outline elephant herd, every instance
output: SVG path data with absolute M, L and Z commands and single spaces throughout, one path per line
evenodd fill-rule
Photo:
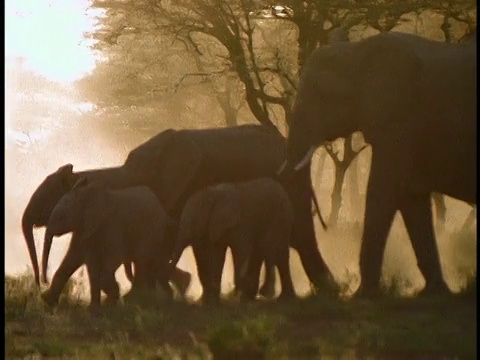
M 433 226 L 430 196 L 432 192 L 442 193 L 476 205 L 476 34 L 460 44 L 441 43 L 406 34 L 390 33 L 377 35 L 355 43 L 343 42 L 321 47 L 313 52 L 303 68 L 293 109 L 288 138 L 284 138 L 273 126 L 253 125 L 195 130 L 165 130 L 131 151 L 122 166 L 74 172 L 71 164 L 64 165 L 45 179 L 34 192 L 23 214 L 22 226 L 37 283 L 41 283 L 32 227 L 46 226 L 42 266 L 42 281 L 47 282 L 48 253 L 54 236 L 73 232 L 69 248 L 42 297 L 49 305 L 54 305 L 69 278 L 81 265 L 86 264 L 91 286 L 91 306 L 99 306 L 101 289 L 107 294 L 107 301 L 114 303 L 119 299 L 119 289 L 114 274 L 122 263 L 133 289 L 160 286 L 171 294 L 171 284 L 183 294 L 190 283 L 190 274 L 176 267 L 183 250 L 192 245 L 205 303 L 219 302 L 220 282 L 227 247 L 233 252 L 235 288 L 244 299 L 254 299 L 258 291 L 260 267 L 265 262 L 267 276 L 259 293 L 272 296 L 275 266 L 279 272 L 283 298 L 295 296 L 289 266 L 289 247 L 296 250 L 310 282 L 320 291 L 330 284 L 330 273 L 318 249 L 312 217 L 313 192 L 309 166 L 313 150 L 325 142 L 360 131 L 373 150 L 367 193 L 360 261 L 361 284 L 357 296 L 379 296 L 382 259 L 389 230 L 396 212 L 401 213 L 426 283 L 423 294 L 450 292 L 442 274 Z

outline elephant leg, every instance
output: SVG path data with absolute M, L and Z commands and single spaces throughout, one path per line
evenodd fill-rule
M 117 304 L 120 297 L 120 291 L 119 286 L 115 278 L 115 274 L 114 272 L 112 273 L 105 273 L 103 277 L 102 278 L 102 290 L 106 293 L 107 297 L 105 301 L 106 305 L 113 306 Z
M 384 251 L 389 231 L 391 227 L 396 212 L 398 208 L 397 203 L 397 196 L 403 196 L 399 193 L 398 178 L 398 174 L 393 172 L 392 167 L 389 163 L 394 160 L 381 151 L 373 151 L 372 158 L 370 176 L 368 181 L 365 212 L 365 220 L 360 253 L 360 266 L 361 284 L 356 296 L 364 296 L 369 297 L 379 295 L 380 291 L 380 282 Z
M 170 280 L 168 276 L 169 272 L 169 268 L 167 260 L 160 260 L 156 259 L 156 261 L 152 261 L 152 269 L 153 267 L 152 274 L 157 278 L 152 280 L 154 285 L 157 283 L 159 284 L 165 293 L 165 294 L 169 299 L 173 299 L 174 293 L 169 280 Z M 191 275 L 187 272 L 184 272 L 179 269 L 178 270 L 189 276 Z M 185 286 L 188 287 L 190 277 L 188 277 L 188 282 Z
M 141 257 L 141 262 L 137 259 L 134 260 L 135 272 L 135 276 L 130 291 L 122 297 L 126 303 L 141 303 L 155 290 L 157 283 L 161 286 L 168 298 L 173 298 L 173 292 L 168 281 L 168 277 L 165 275 L 169 273 L 166 268 L 162 269 L 152 262 L 148 262 L 145 257 Z
M 209 265 L 209 278 L 207 284 L 208 289 L 206 295 L 206 304 L 218 304 L 220 300 L 221 286 L 221 281 L 223 269 L 225 261 L 227 247 L 223 245 L 215 245 L 210 248 Z
M 448 287 L 443 278 L 438 249 L 433 228 L 432 211 L 429 193 L 422 194 L 411 194 L 402 198 L 400 209 L 406 227 L 409 235 L 416 255 L 418 266 L 425 278 L 426 284 L 424 292 L 433 293 L 444 293 L 449 292 Z
M 242 300 L 254 300 L 258 292 L 259 280 L 260 273 L 263 257 L 258 253 L 258 249 L 254 249 L 250 257 L 246 274 L 241 280 Z
M 198 276 L 202 287 L 202 294 L 201 299 L 202 303 L 205 303 L 208 296 L 209 286 L 208 288 L 209 278 L 209 255 L 206 250 L 200 246 L 196 245 L 192 245 L 194 255 L 197 269 Z
M 289 263 L 289 250 L 290 249 L 286 248 L 278 254 L 276 264 L 278 268 L 280 277 L 281 284 L 282 290 L 281 288 L 281 293 L 279 298 L 283 299 L 287 299 L 294 298 L 295 294 L 292 280 L 291 275 Z
M 177 267 L 178 268 L 175 268 L 171 276 L 171 280 L 179 292 L 182 297 L 184 297 L 190 285 L 191 281 L 191 275 L 189 272 L 185 271 L 182 270 Z
M 41 296 L 44 302 L 50 306 L 53 306 L 57 304 L 61 293 L 69 279 L 78 268 L 84 264 L 84 256 L 83 249 L 80 245 L 82 243 L 75 240 L 79 239 L 73 233 L 70 245 L 63 259 L 54 275 L 50 286 Z
M 329 291 L 332 286 L 331 279 L 332 279 L 330 271 L 323 259 L 318 248 L 313 225 L 313 220 L 310 211 L 307 213 L 302 213 L 297 216 L 295 220 L 291 247 L 297 251 L 303 267 L 314 291 Z
M 230 245 L 231 252 L 232 256 L 234 275 L 234 287 L 233 294 L 237 294 L 241 286 L 241 280 L 243 275 L 242 271 L 247 269 L 249 255 L 251 250 L 249 246 L 246 247 L 245 238 L 252 235 L 247 235 L 241 236 L 241 234 L 231 234 Z
M 92 312 L 96 312 L 100 307 L 101 293 L 102 278 L 101 269 L 99 262 L 94 259 L 87 259 L 87 270 L 90 283 L 90 290 L 91 300 L 89 308 Z
M 127 266 L 131 271 L 132 262 L 125 263 L 118 261 L 118 257 L 114 256 L 108 257 L 102 257 L 101 272 L 101 288 L 106 295 L 107 296 L 105 302 L 108 305 L 112 306 L 117 304 L 120 297 L 120 293 L 119 286 L 117 282 L 115 277 L 115 273 L 119 266 L 127 264 Z M 133 275 L 132 280 L 133 282 Z
M 331 274 L 327 265 L 322 257 L 317 245 L 313 219 L 311 211 L 312 204 L 311 191 L 310 167 L 307 166 L 297 172 L 296 179 L 291 183 L 285 185 L 295 212 L 295 220 L 291 245 L 297 251 L 306 274 L 310 282 L 315 289 L 322 290 L 328 290 L 331 286 Z
M 276 279 L 275 268 L 274 264 L 270 263 L 269 261 L 265 260 L 264 265 L 265 263 L 265 278 L 263 283 L 259 291 L 260 295 L 264 296 L 266 298 L 273 298 L 275 295 L 275 283 Z
M 150 289 L 154 289 L 159 278 L 163 278 L 164 281 L 161 282 L 166 283 L 164 282 L 168 281 L 165 276 L 161 276 L 161 270 L 153 260 L 148 260 L 144 257 L 142 257 L 142 261 L 138 260 L 135 263 L 136 272 L 135 277 L 136 281 L 138 276 L 137 285 L 141 288 Z

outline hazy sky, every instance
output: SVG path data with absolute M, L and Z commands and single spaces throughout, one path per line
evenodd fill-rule
M 94 20 L 92 15 L 101 13 L 87 9 L 88 2 L 84 0 L 7 0 L 5 4 L 6 12 L 6 34 L 5 51 L 7 57 L 16 56 L 21 56 L 25 58 L 25 66 L 43 75 L 52 80 L 67 83 L 77 79 L 94 68 L 95 64 L 94 53 L 87 47 L 92 41 L 83 39 L 83 33 L 94 29 Z

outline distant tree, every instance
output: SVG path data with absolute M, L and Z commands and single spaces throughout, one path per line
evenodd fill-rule
M 351 164 L 355 159 L 367 146 L 366 143 L 357 149 L 354 149 L 353 144 L 353 133 L 345 139 L 343 149 L 343 155 L 338 151 L 333 150 L 331 143 L 324 146 L 327 152 L 333 160 L 335 165 L 335 179 L 331 197 L 331 209 L 328 224 L 334 227 L 337 223 L 339 214 L 342 203 L 342 188 L 347 170 Z
M 472 208 L 469 213 L 462 227 L 464 229 L 469 229 L 473 226 L 476 221 L 477 217 L 477 208 L 476 204 L 471 204 Z

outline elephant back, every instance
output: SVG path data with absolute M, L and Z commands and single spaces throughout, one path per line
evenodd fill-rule
M 264 176 L 275 176 L 277 170 L 285 158 L 286 150 L 286 142 L 276 129 L 261 125 L 242 125 L 237 127 L 181 130 L 167 130 L 154 137 L 130 152 L 124 165 L 125 169 L 134 177 L 133 183 L 147 186 L 152 189 L 168 213 L 175 218 L 179 217 L 180 212 L 189 196 L 203 187 L 223 182 L 241 182 Z
M 193 141 L 202 150 L 204 173 L 211 175 L 203 178 L 205 184 L 197 184 L 201 186 L 224 182 L 241 182 L 264 176 L 274 176 L 286 157 L 286 140 L 275 130 L 263 125 L 243 125 L 236 127 L 198 131 L 186 130 L 184 135 Z

